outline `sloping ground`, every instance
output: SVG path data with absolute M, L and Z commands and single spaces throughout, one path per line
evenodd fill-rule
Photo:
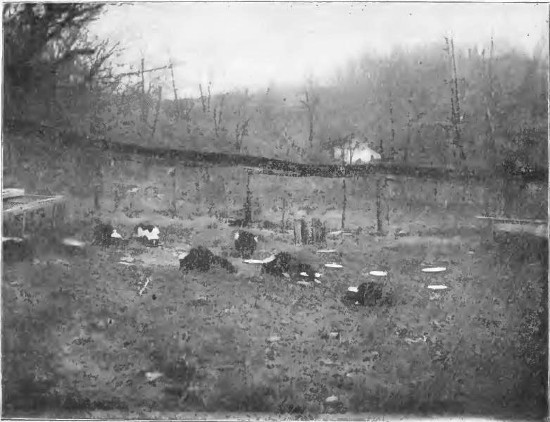
M 32 139 L 18 139 L 17 150 L 19 154 L 16 167 L 4 169 L 4 186 L 22 186 L 30 193 L 45 194 L 63 194 L 67 196 L 67 213 L 70 220 L 86 222 L 99 215 L 94 209 L 94 192 L 99 185 L 99 205 L 104 218 L 116 224 L 135 224 L 141 221 L 164 221 L 168 224 L 178 221 L 169 218 L 172 189 L 166 166 L 149 162 L 110 162 L 108 158 L 68 149 L 46 148 L 47 143 L 39 139 L 30 149 L 25 147 Z M 384 223 L 391 233 L 401 228 L 411 234 L 421 234 L 434 227 L 457 230 L 474 230 L 479 223 L 473 218 L 488 208 L 492 214 L 502 214 L 526 218 L 540 218 L 540 212 L 546 214 L 546 199 L 542 200 L 544 188 L 532 195 L 516 188 L 509 194 L 510 200 L 503 204 L 499 186 L 453 185 L 409 179 L 389 183 L 382 202 L 385 206 L 383 212 Z M 341 180 L 316 178 L 301 179 L 272 176 L 254 176 L 251 181 L 253 219 L 281 225 L 284 217 L 285 225 L 290 228 L 295 218 L 305 216 L 321 218 L 330 229 L 339 229 L 342 223 L 343 190 Z M 245 202 L 246 176 L 241 168 L 178 168 L 176 182 L 176 210 L 180 225 L 187 219 L 194 226 L 203 215 L 216 216 L 237 215 Z M 347 182 L 347 190 L 345 224 L 348 229 L 372 232 L 376 230 L 376 198 L 374 185 L 370 180 L 352 179 Z
M 45 246 L 36 262 L 3 265 L 3 412 L 9 416 L 45 412 L 57 415 L 74 415 L 110 409 L 126 412 L 205 411 L 295 413 L 294 417 L 338 412 L 450 413 L 519 416 L 545 414 L 544 380 L 546 375 L 544 339 L 535 337 L 541 320 L 531 315 L 542 310 L 547 263 L 539 254 L 547 253 L 547 245 L 528 239 L 505 239 L 495 246 L 482 246 L 475 237 L 416 247 L 366 235 L 341 238 L 328 245 L 342 251 L 342 269 L 322 268 L 324 259 L 310 251 L 322 273 L 322 284 L 308 287 L 259 275 L 241 263 L 236 276 L 220 272 L 180 275 L 174 254 L 197 241 L 220 252 L 230 252 L 231 230 L 222 227 L 208 228 L 196 221 L 194 226 L 165 228 L 165 249 L 148 250 L 133 244 L 127 251 L 88 249 L 86 256 L 72 256 Z M 393 305 L 379 308 L 359 308 L 340 301 L 347 287 L 371 278 L 367 272 L 380 268 L 390 271 L 385 284 Z M 259 248 L 266 253 L 290 243 L 290 235 L 265 232 Z M 447 272 L 427 275 L 420 271 L 425 260 L 445 264 Z M 433 283 L 451 287 L 438 297 L 431 295 L 425 285 Z M 163 376 L 149 382 L 145 373 L 158 372 Z M 132 265 L 119 264 L 122 257 L 132 254 Z M 138 294 L 147 276 L 151 280 L 142 297 Z M 329 337 L 330 332 L 339 332 L 339 339 Z

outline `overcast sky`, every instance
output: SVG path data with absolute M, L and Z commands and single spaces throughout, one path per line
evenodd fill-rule
M 503 39 L 513 46 L 531 53 L 548 28 L 548 6 L 544 4 L 515 4 L 487 3 L 483 4 L 389 3 L 254 3 L 225 2 L 221 3 L 141 3 L 107 8 L 106 12 L 91 28 L 93 35 L 121 42 L 126 51 L 116 60 L 138 66 L 141 58 L 145 58 L 147 68 L 166 64 L 170 59 L 179 65 L 175 69 L 176 84 L 182 95 L 198 95 L 198 84 L 212 81 L 214 92 L 244 87 L 263 89 L 271 82 L 278 84 L 300 84 L 311 73 L 321 84 L 333 77 L 337 68 L 364 52 L 388 52 L 393 45 L 439 42 L 443 43 L 443 35 L 453 33 L 456 43 L 471 46 L 487 42 L 493 33 L 497 39 Z

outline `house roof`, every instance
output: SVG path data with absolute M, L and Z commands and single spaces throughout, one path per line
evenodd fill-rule
M 366 144 L 362 143 L 358 144 L 357 145 L 353 151 L 355 153 L 361 151 L 371 152 L 371 153 L 375 154 L 379 154 L 377 151 L 370 147 Z M 347 149 L 346 146 L 340 146 L 336 148 L 339 149 Z
M 371 152 L 377 154 L 378 154 L 378 152 L 372 148 L 365 144 L 361 144 L 357 146 L 356 151 L 358 151 L 358 150 Z

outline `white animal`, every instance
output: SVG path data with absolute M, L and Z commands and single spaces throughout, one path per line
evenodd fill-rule
M 142 229 L 141 227 L 138 227 L 137 232 L 137 237 L 141 238 L 142 237 L 146 237 L 149 241 L 152 240 L 159 240 L 159 236 L 160 232 L 158 228 L 159 227 L 154 227 L 151 231 Z

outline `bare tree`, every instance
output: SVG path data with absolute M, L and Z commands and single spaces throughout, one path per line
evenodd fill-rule
M 156 108 L 155 117 L 152 128 L 152 132 L 151 137 L 153 141 L 157 125 L 160 109 L 162 98 L 162 86 L 159 86 L 158 91 L 158 99 Z
M 242 148 L 243 140 L 248 134 L 248 128 L 251 118 L 247 117 L 249 118 L 246 118 L 242 121 L 237 122 L 235 130 L 235 143 L 236 149 L 240 152 Z
M 495 101 L 494 78 L 492 68 L 494 49 L 494 42 L 492 36 L 491 38 L 489 57 L 487 64 L 487 71 L 485 77 L 487 82 L 488 90 L 483 97 L 486 109 L 485 116 L 488 126 L 488 138 L 489 142 L 488 147 L 488 151 L 494 152 L 495 142 L 495 129 L 492 109 L 493 110 L 495 106 Z M 483 55 L 483 63 L 485 59 Z
M 392 92 L 390 88 L 389 93 L 389 114 L 390 118 L 391 138 L 391 144 L 394 145 L 395 139 L 394 119 L 393 112 L 393 107 Z
M 200 84 L 199 83 L 200 98 L 202 106 L 203 113 L 206 113 L 207 110 L 206 105 L 206 98 L 203 93 L 202 85 Z
M 207 94 L 208 92 L 207 101 L 207 109 L 208 113 L 210 111 L 211 93 L 212 82 L 209 82 L 207 88 Z
M 243 97 L 239 104 L 235 113 L 238 119 L 235 129 L 235 146 L 238 152 L 241 152 L 242 147 L 244 138 L 249 134 L 248 128 L 251 120 L 251 117 L 248 116 L 247 109 L 250 98 L 248 91 L 249 90 L 245 90 Z
M 308 119 L 309 131 L 308 140 L 310 149 L 314 148 L 313 147 L 314 131 L 314 124 L 315 114 L 316 108 L 319 103 L 319 98 L 313 94 L 312 89 L 310 83 L 310 87 L 305 89 L 304 93 L 305 101 L 301 100 L 302 105 L 304 106 L 307 112 Z M 305 151 L 305 147 L 303 150 Z
M 180 106 L 178 98 L 174 74 L 172 61 L 171 63 L 170 61 L 169 66 L 171 74 L 172 85 L 173 89 L 175 106 L 176 108 L 176 120 L 180 120 L 181 116 Z
M 456 67 L 456 63 L 454 46 L 454 42 L 452 36 L 451 38 L 445 37 L 446 46 L 444 50 L 449 56 L 452 75 L 451 80 L 449 84 L 451 88 L 451 123 L 454 130 L 453 145 L 460 149 L 460 158 L 464 161 L 466 158 L 463 146 L 461 142 L 461 137 L 460 124 L 461 122 L 460 105 L 458 94 L 458 81 Z
M 215 134 L 215 135 L 217 139 L 220 135 L 225 129 L 222 125 L 223 108 L 225 99 L 225 95 L 226 94 L 222 95 L 220 99 L 219 106 L 214 106 L 213 113 L 213 118 Z

